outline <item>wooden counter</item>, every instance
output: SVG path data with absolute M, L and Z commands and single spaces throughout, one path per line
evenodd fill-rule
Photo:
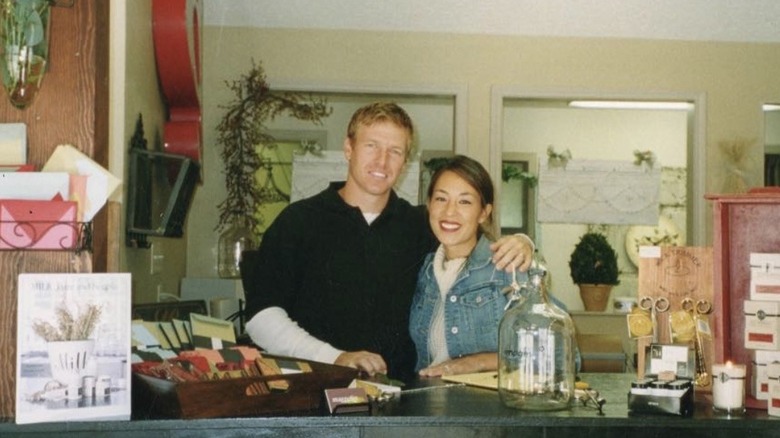
M 197 420 L 136 420 L 119 422 L 57 423 L 18 426 L 12 423 L 0 423 L 0 436 L 34 436 L 59 435 L 125 437 L 129 436 L 206 437 L 210 438 L 258 436 L 269 437 L 352 437 L 356 438 L 402 436 L 406 438 L 421 437 L 496 437 L 509 436 L 538 437 L 576 437 L 585 436 L 642 438 L 662 436 L 677 437 L 706 437 L 748 436 L 752 438 L 778 436 L 780 417 L 770 417 L 762 410 L 748 410 L 744 416 L 731 418 L 713 413 L 708 394 L 696 394 L 696 410 L 692 417 L 630 414 L 627 409 L 627 394 L 633 374 L 592 373 L 581 376 L 607 400 L 601 416 L 595 408 L 577 403 L 570 410 L 548 413 L 520 411 L 504 407 L 495 391 L 469 387 L 447 387 L 402 395 L 401 400 L 390 402 L 370 415 L 346 416 L 332 416 L 328 415 Z M 440 379 L 429 379 L 420 385 L 441 385 Z

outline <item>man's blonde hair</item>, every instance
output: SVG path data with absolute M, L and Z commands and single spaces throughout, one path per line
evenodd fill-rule
M 355 111 L 348 125 L 347 136 L 353 142 L 360 126 L 370 126 L 378 122 L 390 122 L 407 131 L 409 139 L 406 149 L 406 155 L 408 158 L 411 154 L 414 132 L 413 122 L 405 110 L 393 102 L 375 102 L 364 106 Z

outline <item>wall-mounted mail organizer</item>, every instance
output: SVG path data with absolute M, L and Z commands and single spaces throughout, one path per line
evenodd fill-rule
M 89 202 L 66 201 L 61 199 L 41 200 L 15 199 L 6 199 L 0 198 L 0 250 L 65 250 L 74 251 L 91 250 L 92 242 L 91 223 L 81 220 L 83 213 L 79 212 L 84 208 L 89 206 Z
M 0 220 L 0 250 L 66 250 L 78 252 L 92 250 L 92 222 L 34 220 L 24 221 Z

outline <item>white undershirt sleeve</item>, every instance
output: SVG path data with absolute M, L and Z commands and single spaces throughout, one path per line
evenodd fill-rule
M 255 314 L 246 325 L 246 331 L 254 343 L 269 353 L 333 364 L 343 351 L 335 348 L 329 344 L 316 338 L 310 334 L 289 317 L 286 311 L 279 307 L 269 307 Z

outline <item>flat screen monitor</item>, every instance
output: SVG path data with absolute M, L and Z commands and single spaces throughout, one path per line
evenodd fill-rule
M 130 148 L 129 161 L 127 220 L 127 244 L 133 246 L 144 243 L 146 235 L 169 237 L 179 237 L 183 235 L 186 217 L 195 188 L 199 180 L 199 167 L 198 163 L 184 156 L 136 148 Z

